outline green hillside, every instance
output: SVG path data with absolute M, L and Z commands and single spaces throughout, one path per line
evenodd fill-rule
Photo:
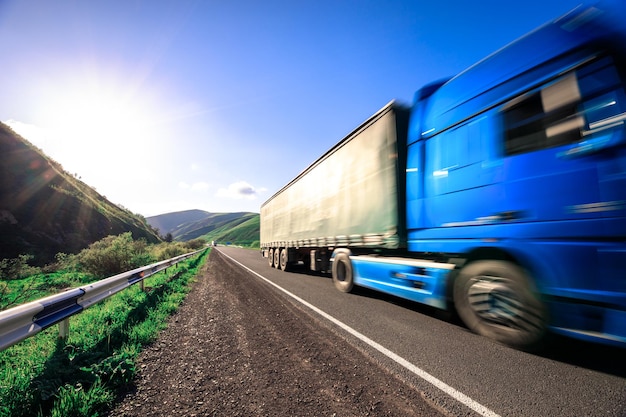
M 160 234 L 164 236 L 169 233 L 175 238 L 177 236 L 181 234 L 180 229 L 188 226 L 189 225 L 205 219 L 211 215 L 211 213 L 201 210 L 187 210 L 147 217 L 147 221 L 154 229 L 159 231 Z
M 231 223 L 227 224 L 204 235 L 201 237 L 209 241 L 214 241 L 220 244 L 230 244 L 258 248 L 260 239 L 260 216 L 257 214 L 252 214 L 243 222 L 233 227 Z
M 135 239 L 144 238 L 150 243 L 157 243 L 161 239 L 144 218 L 112 203 L 93 189 L 65 171 L 61 165 L 47 156 L 7 126 L 0 122 L 0 208 L 0 259 L 14 258 L 22 254 L 32 255 L 34 264 L 44 264 L 52 261 L 57 253 L 74 253 L 107 236 L 131 232 Z

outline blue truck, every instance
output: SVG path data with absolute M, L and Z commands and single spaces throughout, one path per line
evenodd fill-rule
M 359 285 L 441 309 L 454 309 L 470 330 L 512 347 L 531 350 L 541 345 L 550 332 L 626 348 L 626 3 L 617 1 L 582 6 L 515 41 L 453 77 L 418 89 L 411 107 L 392 102 L 366 120 L 261 206 L 261 251 L 270 266 L 286 270 L 298 264 L 315 271 L 330 271 L 336 287 L 345 293 Z

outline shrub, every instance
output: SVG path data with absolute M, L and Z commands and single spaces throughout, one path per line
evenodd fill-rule
M 0 262 L 0 280 L 4 281 L 21 279 L 39 273 L 39 268 L 28 265 L 28 261 L 33 259 L 32 255 L 23 254 L 18 256 L 18 258 L 8 259 L 2 259 Z
M 180 255 L 190 252 L 189 248 L 187 248 L 183 242 L 174 242 L 170 243 L 164 243 L 154 246 L 153 251 L 153 255 L 157 260 L 157 261 L 169 259 L 174 257 Z
M 206 240 L 199 238 L 188 241 L 186 243 L 185 241 L 185 246 L 191 250 L 191 251 L 200 249 L 206 246 L 207 243 Z
M 134 241 L 130 232 L 115 236 L 109 236 L 92 244 L 78 254 L 77 259 L 80 268 L 84 271 L 98 277 L 103 277 L 110 276 L 153 263 L 154 259 L 147 250 L 147 245 L 145 240 L 141 239 Z

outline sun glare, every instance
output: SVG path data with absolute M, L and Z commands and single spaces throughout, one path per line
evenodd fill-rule
M 120 88 L 94 88 L 78 89 L 66 91 L 54 98 L 54 105 L 46 109 L 45 126 L 40 126 L 47 136 L 46 141 L 47 145 L 41 148 L 47 153 L 46 146 L 53 152 L 52 157 L 56 159 L 70 172 L 93 179 L 105 176 L 111 180 L 117 176 L 122 177 L 126 174 L 115 167 L 128 166 L 137 161 L 143 160 L 153 147 L 157 132 L 155 126 L 157 122 L 155 109 L 148 100 L 136 94 L 130 94 Z
M 54 115 L 52 128 L 57 132 L 69 135 L 68 141 L 76 140 L 92 142 L 101 141 L 108 143 L 125 143 L 124 138 L 139 132 L 140 128 L 146 125 L 148 121 L 140 104 L 119 94 L 107 92 L 91 92 L 74 94 L 61 99 L 55 109 L 51 109 Z

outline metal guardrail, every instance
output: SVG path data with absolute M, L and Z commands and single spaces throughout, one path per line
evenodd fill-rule
M 0 312 L 0 351 L 38 333 L 55 324 L 60 322 L 60 337 L 67 337 L 69 326 L 69 317 L 80 312 L 96 303 L 117 293 L 139 282 L 152 275 L 206 250 L 206 248 L 126 272 L 80 287 L 11 308 Z

